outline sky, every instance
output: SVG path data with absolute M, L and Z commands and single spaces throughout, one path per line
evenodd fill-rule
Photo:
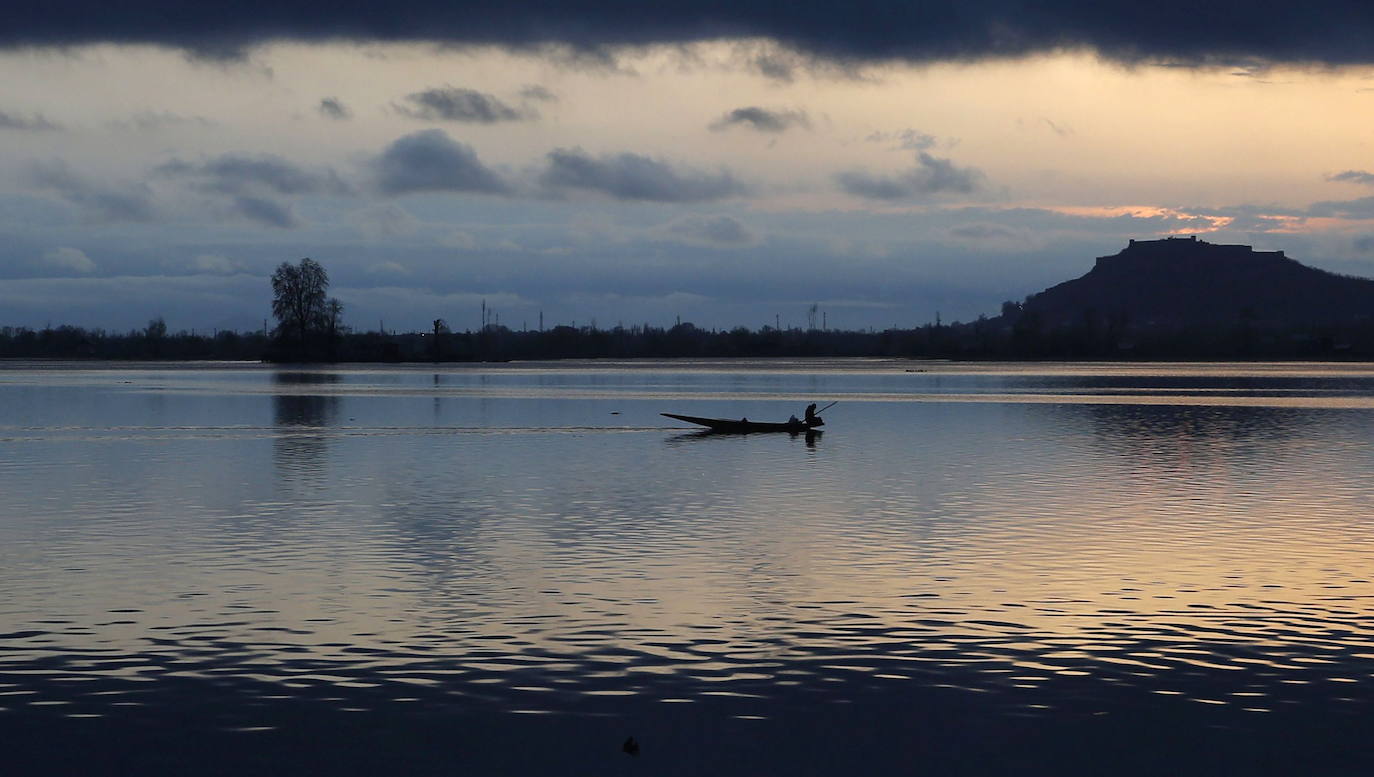
M 0 327 L 70 324 L 124 331 L 162 315 L 172 330 L 259 329 L 270 314 L 270 272 L 307 256 L 325 266 L 354 329 L 423 330 L 442 317 L 457 331 L 479 327 L 483 302 L 508 327 L 693 323 L 710 328 L 804 325 L 813 304 L 832 328 L 904 327 L 997 314 L 1000 304 L 1082 274 L 1130 240 L 1179 235 L 1286 251 L 1301 262 L 1348 275 L 1374 275 L 1374 7 L 1352 2 L 1290 4 L 1065 2 L 862 0 L 841 6 L 820 3 L 543 1 L 490 5 L 422 0 L 351 4 L 58 0 L 15 10 L 0 35 Z

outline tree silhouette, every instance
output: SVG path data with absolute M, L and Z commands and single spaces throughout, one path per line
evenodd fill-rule
M 303 258 L 296 266 L 284 261 L 274 272 L 271 280 L 273 292 L 272 312 L 279 322 L 274 334 L 283 345 L 288 345 L 298 358 L 309 358 L 313 342 L 323 339 L 331 347 L 339 333 L 343 305 L 336 299 L 326 297 L 330 279 L 322 265 L 309 258 Z
M 442 354 L 442 336 L 449 331 L 448 327 L 444 319 L 440 318 L 433 321 L 432 358 L 434 362 L 440 362 Z
M 167 334 L 167 326 L 162 315 L 150 320 L 144 331 L 144 336 L 148 342 L 150 354 L 156 357 L 160 357 L 162 353 L 162 344 Z
M 344 307 L 342 303 L 336 298 L 330 297 L 326 302 L 325 309 L 326 315 L 325 319 L 326 325 L 326 332 L 331 342 L 341 333 L 341 318 Z

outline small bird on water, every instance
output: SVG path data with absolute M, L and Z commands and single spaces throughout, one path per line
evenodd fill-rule
M 622 751 L 627 754 L 633 756 L 639 756 L 640 746 L 633 736 L 629 736 L 622 745 Z

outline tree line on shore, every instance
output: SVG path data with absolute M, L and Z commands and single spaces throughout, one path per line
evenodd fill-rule
M 1041 331 L 989 319 L 978 322 L 934 325 L 876 331 L 851 331 L 762 328 L 756 329 L 707 330 L 686 322 L 670 327 L 639 326 L 610 328 L 558 326 L 542 331 L 517 331 L 493 324 L 480 331 L 395 333 L 338 331 L 322 352 L 299 352 L 260 331 L 170 332 L 153 325 L 140 330 L 114 332 L 65 325 L 35 329 L 20 327 L 0 327 L 0 358 L 47 358 L 129 360 L 230 360 L 376 362 L 467 362 L 583 358 L 872 357 L 927 359 L 1001 360 L 1100 359 L 1122 360 L 1221 359 L 1374 359 L 1374 328 L 1315 328 L 1305 331 L 1230 330 L 1139 332 L 1115 340 L 1106 332 L 1070 328 Z
M 1374 320 L 1284 328 L 1266 327 L 1247 317 L 1228 325 L 1177 327 L 1133 326 L 1122 316 L 1083 315 L 1079 321 L 1051 325 L 1018 303 L 1004 302 L 1000 316 L 963 323 L 933 323 L 907 328 L 861 331 L 773 327 L 708 330 L 683 321 L 670 327 L 641 326 L 604 328 L 563 326 L 521 332 L 490 323 L 475 331 L 451 332 L 444 319 L 435 319 L 430 331 L 402 333 L 352 331 L 342 324 L 343 304 L 328 295 L 329 277 L 320 263 L 307 258 L 296 264 L 282 263 L 272 275 L 272 309 L 278 325 L 271 331 L 170 332 L 160 316 L 141 329 L 121 333 L 65 325 L 37 330 L 23 327 L 0 327 L 0 358 L 138 359 L 159 360 L 260 360 L 279 362 L 465 362 L 581 358 L 876 357 L 971 359 L 1374 359 Z

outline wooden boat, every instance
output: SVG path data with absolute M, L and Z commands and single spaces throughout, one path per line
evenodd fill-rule
M 817 428 L 825 423 L 818 418 L 812 425 L 800 420 L 793 422 L 760 422 L 743 419 L 723 419 L 707 418 L 665 413 L 659 415 L 677 420 L 706 427 L 712 431 L 727 433 L 785 432 L 794 434 L 821 431 Z

